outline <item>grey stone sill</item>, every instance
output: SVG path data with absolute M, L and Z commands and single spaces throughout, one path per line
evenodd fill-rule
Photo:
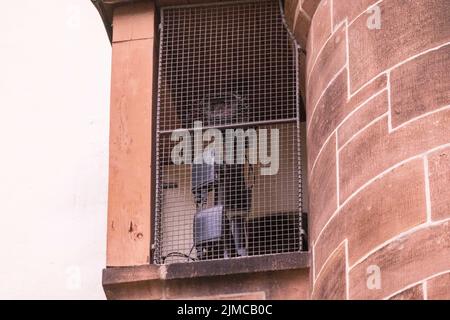
M 297 252 L 295 253 L 288 253 L 268 255 L 219 260 L 191 262 L 183 263 L 176 263 L 165 265 L 147 265 L 128 267 L 110 267 L 103 270 L 103 286 L 149 281 L 168 280 L 194 278 L 223 276 L 237 274 L 257 273 L 266 272 L 309 268 L 310 264 L 309 252 Z

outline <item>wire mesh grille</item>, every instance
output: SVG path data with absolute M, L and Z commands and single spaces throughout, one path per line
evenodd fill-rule
M 297 50 L 284 27 L 278 1 L 262 0 L 199 6 L 170 7 L 161 9 L 160 49 L 157 122 L 157 183 L 155 248 L 154 257 L 157 264 L 217 259 L 298 251 L 302 248 L 301 212 L 302 206 L 299 105 L 297 88 Z

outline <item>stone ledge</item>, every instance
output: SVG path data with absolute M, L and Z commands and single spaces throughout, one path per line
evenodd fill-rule
M 148 0 L 91 0 L 91 1 L 98 11 L 101 17 L 103 22 L 110 41 L 112 41 L 112 26 L 113 12 L 116 7 L 124 4 L 137 2 L 144 1 L 150 1 Z
M 101 17 L 108 35 L 110 42 L 112 42 L 112 26 L 113 12 L 116 7 L 129 4 L 143 2 L 153 2 L 157 8 L 165 6 L 190 5 L 207 4 L 207 3 L 222 2 L 219 0 L 91 0 L 91 1 L 98 11 Z M 230 2 L 241 0 L 226 0 Z
M 294 253 L 289 253 L 239 258 L 222 260 L 204 261 L 184 263 L 176 263 L 165 265 L 147 265 L 128 267 L 112 267 L 104 269 L 102 282 L 104 286 L 148 281 L 169 280 L 194 278 L 223 276 L 237 274 L 257 273 L 275 271 L 301 269 L 309 268 L 310 264 L 310 256 L 309 252 L 298 252 Z

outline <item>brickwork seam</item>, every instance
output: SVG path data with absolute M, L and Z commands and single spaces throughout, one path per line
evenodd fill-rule
M 347 72 L 347 101 L 351 101 L 350 100 L 352 96 L 351 91 L 351 85 L 350 66 L 350 47 L 349 32 L 349 28 L 348 19 L 347 17 L 344 21 L 345 27 L 345 34 L 346 48 L 345 48 Z M 374 79 L 371 80 L 374 81 Z
M 311 17 L 303 10 L 301 2 L 299 1 L 296 8 L 293 24 L 293 28 L 294 30 L 296 26 L 299 19 L 299 16 L 301 12 L 305 18 L 309 21 L 311 21 Z
M 349 300 L 350 298 L 350 278 L 349 259 L 349 245 L 348 238 L 347 238 L 343 241 L 345 241 L 345 263 L 346 285 L 346 300 Z
M 142 37 L 129 39 L 123 40 L 117 40 L 112 42 L 112 44 L 122 43 L 135 41 L 148 40 L 155 39 L 154 36 L 152 37 Z
M 390 133 L 394 132 L 416 121 L 431 115 L 437 113 L 450 109 L 450 105 L 446 105 L 446 106 L 441 107 L 425 113 L 410 119 L 407 121 L 396 127 L 391 129 L 389 132 Z
M 380 179 L 386 175 L 393 170 L 405 164 L 414 160 L 420 159 L 427 155 L 435 152 L 436 151 L 450 147 L 450 142 L 449 144 L 445 144 L 435 148 L 430 149 L 423 153 L 404 160 L 398 163 L 384 171 L 375 177 L 371 179 L 349 196 L 332 215 L 321 230 L 315 240 L 315 245 L 319 241 L 324 231 L 335 217 L 339 214 L 343 207 L 357 195 L 365 189 L 374 182 Z M 366 259 L 362 258 L 349 269 L 352 269 L 356 265 Z M 442 221 L 446 221 L 444 220 L 437 220 L 437 222 Z M 390 241 L 396 238 L 391 239 L 387 241 Z M 365 257 L 370 256 L 369 254 Z M 407 231 L 414 229 L 413 228 Z
M 345 243 L 348 242 L 348 239 L 346 238 L 340 242 L 333 251 L 332 251 L 324 262 L 322 266 L 322 267 L 317 274 L 318 275 L 313 275 L 313 283 L 315 283 L 320 277 L 325 267 L 331 258 L 333 258 L 334 255 L 343 245 L 345 249 Z M 313 246 L 312 251 L 314 252 L 315 250 L 315 246 Z M 314 291 L 314 287 L 313 285 L 313 289 L 312 294 Z
M 398 234 L 394 237 L 389 239 L 368 252 L 357 261 L 350 267 L 350 271 L 363 262 L 369 257 L 373 254 L 397 240 L 413 234 L 419 231 L 426 229 L 430 227 L 434 227 L 450 222 L 450 218 L 445 218 L 440 220 L 427 222 L 421 224 L 407 230 Z
M 425 190 L 426 208 L 427 222 L 432 222 L 431 197 L 430 187 L 429 172 L 428 156 L 426 154 L 423 158 L 424 168 L 424 172 Z
M 312 275 L 313 283 L 314 285 L 315 275 L 315 257 L 314 253 L 315 243 L 316 242 L 312 241 L 311 248 L 311 259 L 312 271 Z
M 410 284 L 391 294 L 382 299 L 383 300 L 388 300 L 397 295 L 420 284 L 424 285 L 426 287 L 426 291 L 424 291 L 424 300 L 428 299 L 428 281 L 432 280 L 433 279 L 446 274 L 450 274 L 450 269 L 437 273 L 436 273 L 426 278 L 422 279 L 421 280 Z M 426 299 L 425 298 L 426 295 Z
M 345 122 L 349 119 L 357 112 L 385 91 L 386 91 L 386 87 L 371 96 L 366 100 L 362 102 L 353 110 L 337 125 L 335 130 L 331 133 L 322 145 L 313 163 L 313 165 L 310 171 L 310 175 L 312 175 L 318 159 L 326 145 L 329 141 L 332 136 L 340 129 Z M 353 139 L 353 135 L 348 141 L 349 143 L 351 139 Z
M 341 73 L 346 66 L 347 68 L 347 75 L 348 101 L 361 90 L 384 74 L 387 74 L 387 90 L 386 88 L 378 92 L 368 99 L 346 117 L 327 138 L 320 148 L 319 152 L 314 160 L 310 175 L 312 176 L 317 162 L 325 146 L 330 140 L 333 135 L 336 134 L 336 139 L 337 191 L 338 207 L 322 229 L 319 234 L 315 243 L 313 243 L 312 253 L 313 259 L 313 284 L 320 277 L 323 270 L 329 260 L 341 246 L 344 242 L 345 247 L 346 265 L 346 294 L 348 300 L 349 298 L 349 273 L 354 267 L 385 246 L 398 239 L 428 227 L 442 224 L 450 220 L 450 218 L 433 222 L 431 216 L 431 208 L 428 155 L 437 150 L 450 146 L 450 144 L 445 144 L 399 162 L 368 181 L 362 186 L 351 194 L 340 206 L 339 203 L 339 152 L 350 142 L 356 137 L 372 125 L 387 116 L 388 118 L 388 129 L 389 133 L 408 125 L 418 120 L 448 109 L 450 106 L 446 106 L 426 113 L 411 119 L 392 129 L 391 86 L 390 72 L 402 65 L 428 53 L 442 48 L 449 44 L 449 42 L 424 51 L 412 56 L 389 68 L 380 73 L 365 83 L 352 94 L 351 90 L 349 50 L 348 29 L 350 25 L 369 9 L 383 2 L 383 0 L 378 1 L 370 6 L 348 24 L 348 18 L 334 28 L 333 21 L 334 8 L 333 7 L 333 0 L 331 0 L 331 26 L 332 32 L 318 53 L 308 75 L 307 85 L 309 86 L 311 75 L 320 56 L 323 50 L 335 33 L 338 28 L 342 27 L 342 23 L 346 25 L 346 42 L 347 48 L 346 52 L 347 58 L 346 65 L 342 68 L 336 74 L 323 90 L 317 100 L 312 112 L 311 119 L 313 119 L 315 112 L 320 101 L 331 85 Z M 373 183 L 394 169 L 408 162 L 419 158 L 423 159 L 424 167 L 427 222 L 399 234 L 378 246 L 356 262 L 350 268 L 348 262 L 348 239 L 346 238 L 339 244 L 327 258 L 320 269 L 316 278 L 315 271 L 315 263 L 314 259 L 315 245 L 320 239 L 324 231 L 332 220 L 336 217 L 344 206 L 356 195 Z M 346 120 L 352 117 L 357 110 L 377 96 L 386 90 L 388 91 L 388 112 L 378 117 L 372 121 L 362 129 L 355 133 L 344 145 L 339 148 L 338 143 L 338 130 Z M 415 284 L 416 285 L 422 283 L 423 289 L 424 299 L 427 300 L 427 283 L 425 279 Z M 391 297 L 407 289 L 406 287 L 396 293 L 389 296 Z M 309 131 L 312 121 L 309 122 L 308 131 Z M 426 279 L 430 279 L 436 276 L 436 274 Z
M 372 8 L 379 5 L 380 3 L 384 1 L 385 0 L 379 0 L 373 4 L 369 6 L 364 10 L 357 15 L 356 17 L 351 20 L 348 24 L 349 27 L 364 14 L 366 13 Z M 338 26 L 344 21 L 347 19 L 348 21 L 348 17 L 347 17 L 343 20 L 339 21 L 340 22 L 337 24 L 335 29 L 332 30 L 334 31 L 338 29 L 337 26 Z M 332 6 L 332 11 L 333 19 L 334 21 L 334 6 Z
M 324 267 L 333 256 L 341 247 L 342 245 L 344 246 L 345 258 L 345 266 L 346 286 L 346 300 L 349 300 L 350 295 L 349 294 L 349 285 L 350 281 L 349 276 L 349 268 L 348 239 L 346 238 L 341 242 L 329 256 L 325 262 Z M 311 294 L 311 298 L 314 294 L 315 287 L 314 285 L 317 280 L 320 276 L 324 268 L 322 268 L 316 278 L 313 273 L 313 286 Z
M 310 171 L 310 175 L 311 177 L 319 157 L 326 145 L 330 139 L 342 126 L 351 116 L 378 96 L 386 91 L 386 89 L 382 89 L 382 90 L 376 93 L 361 104 L 357 107 L 350 113 L 344 119 L 328 137 L 322 145 L 313 163 L 313 165 Z M 450 109 L 450 105 L 427 112 L 414 118 L 412 118 L 401 125 L 395 128 L 387 132 L 392 133 L 399 129 L 426 117 Z M 389 111 L 374 119 L 368 124 L 358 131 L 353 135 L 341 146 L 338 149 L 339 153 L 343 149 L 359 135 L 369 128 L 371 126 L 379 121 L 383 118 L 387 116 L 389 120 L 390 113 Z
M 336 128 L 335 133 L 336 131 L 335 140 L 336 138 L 335 146 L 336 150 L 335 152 L 336 162 L 335 160 L 336 166 L 336 189 L 337 207 L 339 207 L 340 203 L 340 189 L 339 180 L 340 182 L 339 175 L 339 160 L 338 141 L 338 135 L 337 131 L 338 131 Z
M 423 285 L 422 289 L 423 293 L 423 300 L 428 300 L 428 282 L 426 281 L 424 281 L 422 285 Z
M 390 133 L 392 130 L 392 103 L 391 84 L 391 73 L 389 70 L 387 73 L 386 71 L 387 79 L 388 97 L 388 132 Z
M 385 73 L 389 73 L 395 69 L 403 65 L 404 64 L 414 60 L 415 59 L 434 51 L 437 51 L 449 45 L 450 45 L 450 41 L 445 43 L 444 43 L 432 48 L 428 49 L 416 54 L 411 56 L 392 66 L 384 70 L 375 76 L 375 78 L 376 78 Z M 374 78 L 370 79 L 373 80 L 373 79 Z M 360 90 L 360 88 L 357 89 Z
M 340 76 L 342 72 L 344 72 L 348 65 L 344 64 L 341 69 L 339 69 L 336 73 L 331 79 L 324 89 L 319 97 L 318 97 L 316 102 L 311 113 L 310 120 L 308 124 L 307 122 L 307 132 L 308 130 L 309 132 L 312 121 L 312 120 L 315 114 L 315 112 L 319 103 L 333 82 Z M 309 84 L 307 84 L 307 89 L 309 86 Z M 308 99 L 306 100 L 309 100 L 309 97 L 307 97 Z M 346 100 L 349 101 L 349 100 L 350 99 Z
M 348 301 L 350 298 L 350 279 L 349 275 L 352 269 L 369 257 L 372 254 L 376 252 L 398 239 L 414 233 L 421 230 L 425 229 L 428 227 L 437 226 L 445 223 L 450 221 L 450 218 L 446 218 L 432 223 L 425 223 L 399 234 L 395 237 L 390 239 L 375 249 L 371 251 L 371 254 L 367 255 L 363 260 L 358 262 L 351 266 L 349 265 L 348 242 L 348 238 L 346 238 L 332 251 L 324 262 L 316 277 L 313 273 L 313 284 L 315 284 L 320 277 L 323 271 L 331 258 L 333 258 L 336 252 L 344 245 L 345 252 L 346 266 L 346 296 Z M 406 286 L 382 299 L 387 300 L 398 294 L 415 286 L 419 284 L 424 283 L 429 280 L 444 274 L 450 273 L 450 270 L 447 270 L 434 274 L 426 278 Z M 315 286 L 313 286 L 311 297 L 314 293 Z M 315 245 L 312 250 L 314 256 Z M 426 292 L 424 289 L 424 296 Z
M 320 239 L 324 229 L 326 228 L 331 221 L 348 202 L 374 182 L 380 179 L 387 174 L 393 170 L 409 162 L 423 157 L 436 151 L 450 147 L 450 143 L 448 143 L 428 150 L 425 152 L 406 159 L 397 163 L 379 174 L 368 181 L 363 185 L 359 188 L 346 199 L 334 213 L 323 227 L 316 240 Z
M 347 99 L 347 102 L 358 93 L 377 79 L 385 74 L 387 75 L 388 79 L 388 101 L 389 111 L 391 110 L 391 106 L 390 81 L 390 72 L 395 69 L 406 63 L 411 61 L 430 52 L 436 51 L 450 44 L 450 42 L 448 42 L 424 51 L 412 56 L 393 66 L 381 72 L 362 85 L 362 86 L 352 93 L 350 92 L 351 88 L 350 77 L 350 66 L 349 61 L 336 73 L 321 93 L 317 100 L 315 105 L 311 113 L 310 119 L 307 130 L 309 131 L 312 120 L 315 114 L 316 109 L 321 99 L 327 91 L 332 83 L 334 82 L 343 70 L 347 67 L 348 76 L 348 80 L 347 87 L 349 91 L 349 95 Z M 389 132 L 392 132 L 405 125 L 407 122 L 400 125 L 395 128 L 392 128 L 392 122 L 389 118 Z M 309 80 L 306 85 L 309 87 Z M 423 117 L 427 114 L 419 116 L 419 117 Z M 348 47 L 347 49 L 347 54 L 348 56 Z M 347 56 L 347 60 L 350 58 Z M 347 41 L 347 46 L 348 44 L 348 38 Z
M 312 63 L 311 67 L 306 69 L 310 71 L 308 73 L 306 76 L 307 81 L 305 82 L 309 83 L 311 76 L 314 70 L 318 60 L 329 41 L 332 39 L 336 32 L 334 30 L 326 40 L 324 44 L 317 53 L 313 62 Z M 342 26 L 347 24 L 347 19 L 345 19 L 337 26 L 336 27 L 336 31 L 340 29 Z M 310 32 L 311 34 L 313 33 L 311 32 Z
M 385 118 L 389 115 L 389 112 L 385 112 L 385 113 L 377 117 L 370 122 L 362 128 L 355 133 L 355 134 L 351 136 L 351 138 L 338 148 L 338 151 L 339 153 L 359 135 L 376 123 Z
M 332 30 L 331 35 L 327 38 L 325 42 L 318 52 L 315 60 L 314 61 L 310 71 L 312 71 L 321 53 L 328 42 L 333 36 L 335 32 L 345 24 L 347 29 L 358 19 L 369 10 L 383 2 L 385 0 L 380 0 L 375 3 L 371 5 L 361 12 L 353 19 L 349 22 L 347 17 L 341 21 L 335 26 L 333 25 L 334 21 L 334 0 L 331 0 L 331 7 L 330 5 L 331 10 L 330 11 L 331 19 L 332 25 L 331 23 Z M 308 77 L 309 79 L 309 74 Z

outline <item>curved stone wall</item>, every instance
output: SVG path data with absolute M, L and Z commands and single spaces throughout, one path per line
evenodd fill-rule
M 321 0 L 286 0 L 285 5 L 286 19 L 307 54 L 300 57 L 302 92 L 306 93 L 309 193 L 310 239 L 313 260 L 311 273 L 312 299 L 382 299 L 386 298 L 413 299 L 450 298 L 450 1 L 446 0 Z

